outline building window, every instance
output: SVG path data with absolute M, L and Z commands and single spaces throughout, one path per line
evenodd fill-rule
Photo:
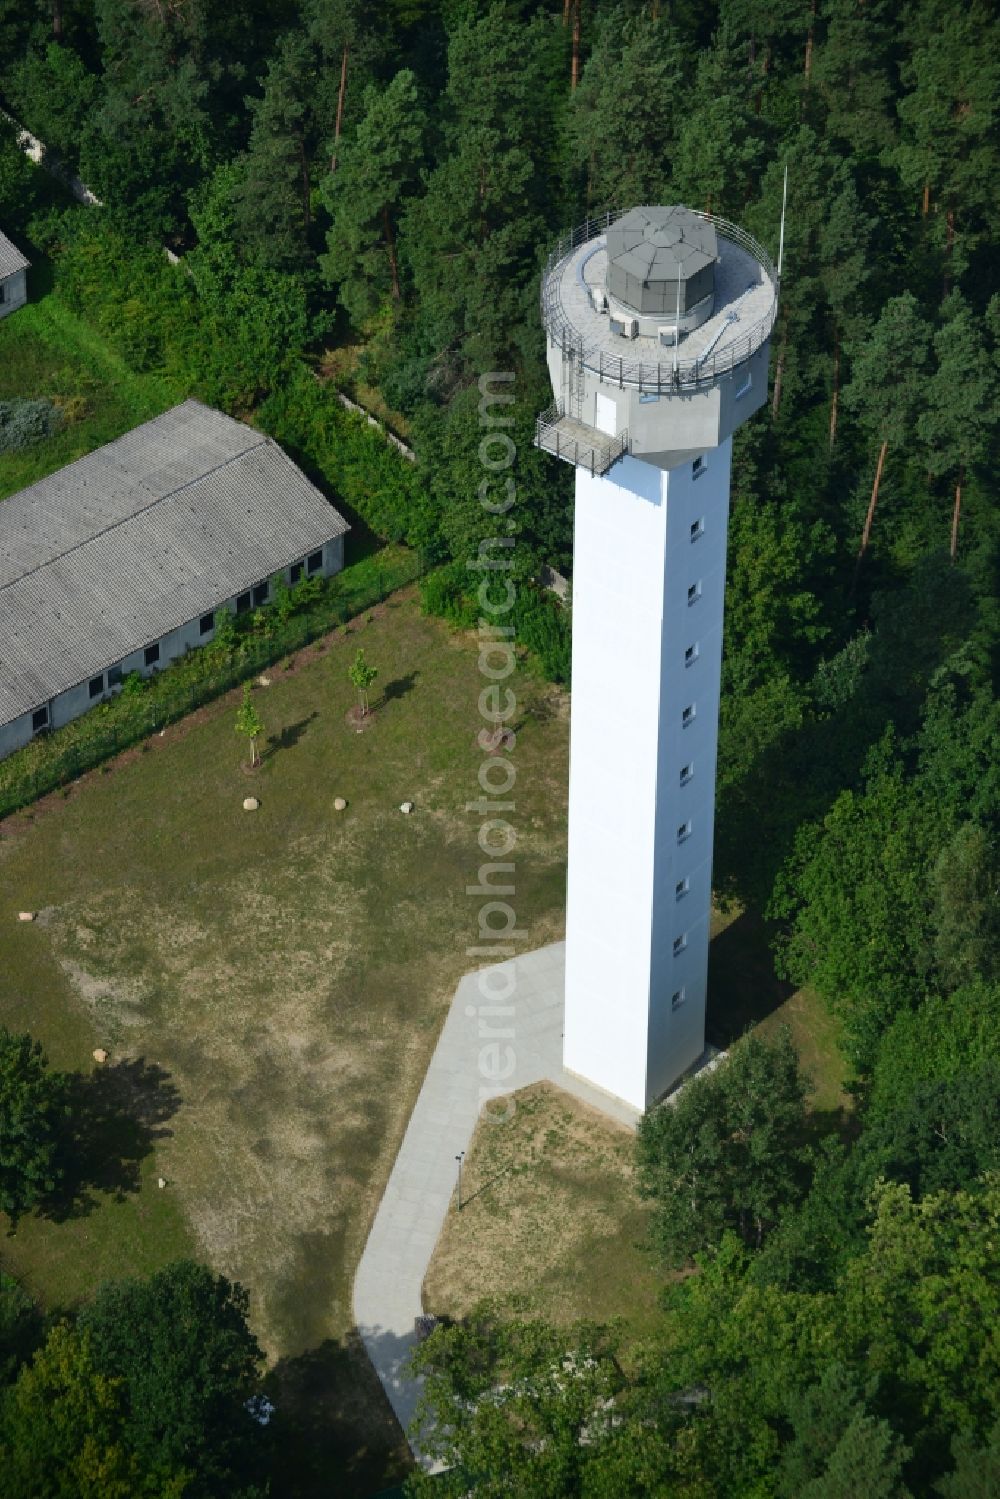
M 686 996 L 686 991 L 683 986 L 672 994 L 671 1001 L 671 1009 L 674 1011 L 678 1010 L 684 1003 Z
M 267 601 L 269 586 L 267 579 L 256 584 L 252 591 L 252 599 L 254 607 L 259 607 Z
M 158 642 L 145 648 L 144 655 L 144 662 L 147 667 L 153 666 L 159 661 L 160 655 L 160 646 Z
M 683 933 L 674 939 L 673 944 L 673 954 L 675 957 L 684 951 L 687 945 L 687 934 Z
M 684 663 L 686 667 L 691 666 L 697 659 L 699 652 L 699 648 L 697 643 L 693 643 L 685 649 L 684 658 Z
M 291 566 L 289 570 L 289 582 L 292 587 L 298 583 L 302 576 L 303 570 L 303 565 L 300 561 Z
M 640 392 L 639 399 L 640 404 L 645 404 L 659 402 L 660 396 L 656 393 L 644 393 Z
M 104 690 L 104 676 L 101 674 L 90 679 L 88 686 L 89 696 L 91 700 L 102 695 Z
M 215 620 L 214 611 L 201 615 L 199 622 L 199 632 L 202 637 L 208 634 L 213 630 Z
M 123 670 L 121 664 L 111 667 L 107 674 L 108 689 L 121 685 L 123 678 Z
M 704 516 L 691 523 L 689 532 L 691 542 L 697 540 L 700 536 L 704 534 L 705 526 Z
M 307 574 L 312 575 L 321 570 L 323 563 L 323 554 L 321 549 L 307 556 Z
M 690 819 L 679 826 L 677 830 L 677 842 L 682 843 L 691 836 L 692 830 L 692 823 Z
M 690 762 L 681 767 L 679 777 L 680 785 L 684 786 L 692 779 L 694 771 L 693 763 Z
M 236 601 L 236 613 L 240 614 L 248 611 L 251 606 L 251 593 L 248 591 L 237 596 Z
M 675 888 L 675 899 L 680 900 L 689 892 L 690 886 L 689 877 L 685 877 L 676 883 Z
M 741 400 L 752 388 L 752 372 L 748 370 L 745 380 L 735 392 L 735 400 Z
M 687 592 L 687 601 L 689 606 L 694 604 L 700 598 L 702 589 L 701 579 L 689 586 Z
M 32 717 L 32 732 L 37 733 L 47 728 L 49 723 L 49 712 L 47 706 L 43 706 L 33 712 Z
M 693 463 L 692 468 L 692 476 L 696 479 L 706 472 L 707 464 L 703 455 L 697 458 Z
M 687 727 L 694 719 L 696 715 L 696 704 L 690 704 L 683 709 L 682 714 L 682 726 Z

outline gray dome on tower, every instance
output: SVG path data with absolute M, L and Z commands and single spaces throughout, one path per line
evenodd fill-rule
M 670 316 L 686 313 L 714 292 L 714 269 L 719 254 L 714 224 L 683 206 L 636 206 L 607 228 L 607 259 L 606 288 L 608 296 L 642 314 Z M 676 306 L 680 282 L 680 307 Z

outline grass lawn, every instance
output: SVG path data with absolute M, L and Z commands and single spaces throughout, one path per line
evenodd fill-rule
M 275 669 L 254 695 L 266 729 L 263 767 L 251 776 L 233 726 L 237 695 L 231 694 L 0 827 L 0 1018 L 41 1038 L 56 1065 L 89 1069 L 94 1046 L 162 1070 L 178 1097 L 137 1192 L 99 1197 L 90 1213 L 63 1223 L 33 1221 L 0 1244 L 0 1257 L 52 1305 L 78 1298 L 102 1272 L 144 1270 L 188 1248 L 250 1291 L 254 1327 L 277 1363 L 275 1381 L 313 1409 L 329 1466 L 310 1492 L 327 1493 L 331 1473 L 353 1453 L 359 1494 L 397 1476 L 387 1456 L 394 1440 L 372 1377 L 350 1345 L 352 1274 L 457 980 L 468 967 L 477 907 L 464 895 L 480 864 L 477 816 L 463 809 L 477 794 L 480 677 L 475 642 L 420 614 L 411 589 Z M 561 933 L 565 857 L 566 699 L 557 689 L 520 673 L 511 680 L 519 703 L 517 744 L 518 914 L 532 947 Z M 373 724 L 360 734 L 345 721 L 354 697 L 346 670 L 360 644 L 379 671 Z M 40 913 L 33 925 L 16 921 L 20 908 Z M 241 801 L 253 792 L 261 810 L 244 813 Z M 397 810 L 405 798 L 417 804 L 409 818 Z
M 0 322 L 0 400 L 45 397 L 68 405 L 71 418 L 56 435 L 23 451 L 0 455 L 0 499 L 9 495 L 112 440 L 178 402 L 184 396 L 161 376 L 133 373 L 96 333 L 53 295 L 46 295 L 52 274 L 48 263 L 43 260 L 29 271 L 29 303 Z

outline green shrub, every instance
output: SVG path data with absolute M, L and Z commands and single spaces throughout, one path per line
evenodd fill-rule
M 556 683 L 568 683 L 570 676 L 571 654 L 571 628 L 569 611 L 554 597 L 543 593 L 529 584 L 522 584 L 518 590 L 513 613 L 517 641 L 536 655 L 544 675 Z
M 321 386 L 311 373 L 303 368 L 259 407 L 256 423 L 308 469 L 317 471 L 342 504 L 356 515 L 382 540 L 402 541 L 421 552 L 428 562 L 443 560 L 445 553 L 435 505 L 420 467 L 404 458 L 365 418 L 342 409 L 334 392 Z
M 544 593 L 529 582 L 520 582 L 510 618 L 514 627 L 516 642 L 534 655 L 545 677 L 557 683 L 568 683 L 570 676 L 571 650 L 570 612 L 554 596 Z M 420 582 L 421 605 L 424 613 L 444 618 L 457 628 L 475 628 L 481 612 L 475 599 L 470 592 L 470 573 L 464 562 L 455 561 L 424 575 Z
M 426 614 L 446 619 L 457 628 L 474 628 L 477 622 L 479 611 L 475 602 L 466 592 L 469 576 L 468 570 L 462 562 L 453 562 L 427 573 L 420 581 L 421 609 Z
M 0 401 L 0 453 L 18 452 L 53 435 L 59 428 L 62 422 L 61 413 L 51 401 L 44 399 L 14 399 Z

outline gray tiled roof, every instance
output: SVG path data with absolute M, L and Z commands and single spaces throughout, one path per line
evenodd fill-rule
M 27 268 L 31 263 L 0 230 L 0 279 L 4 279 L 20 270 Z
M 0 724 L 9 722 L 299 559 L 349 528 L 345 520 L 270 438 L 190 399 L 122 437 L 0 503 Z

